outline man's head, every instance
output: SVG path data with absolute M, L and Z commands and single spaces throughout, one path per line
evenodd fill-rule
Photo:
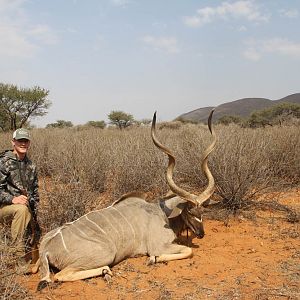
M 23 128 L 20 128 L 15 131 L 14 131 L 13 135 L 12 144 L 14 149 L 14 153 L 17 154 L 20 159 L 23 159 L 25 156 L 30 145 L 30 134 L 28 130 Z

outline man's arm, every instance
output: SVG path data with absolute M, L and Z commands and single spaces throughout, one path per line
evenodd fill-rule
M 8 185 L 7 181 L 9 176 L 5 162 L 2 161 L 4 160 L 0 160 L 0 205 L 4 205 L 19 204 L 28 205 L 28 198 L 24 195 L 18 195 L 14 196 L 10 193 L 8 191 L 7 185 Z
M 12 204 L 13 196 L 7 192 L 7 180 L 8 174 L 5 167 L 5 165 L 0 159 L 0 204 L 8 205 Z

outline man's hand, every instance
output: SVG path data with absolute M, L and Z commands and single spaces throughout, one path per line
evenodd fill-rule
M 12 199 L 12 203 L 15 204 L 22 204 L 27 206 L 28 204 L 28 197 L 24 195 L 20 195 L 20 196 L 15 197 Z

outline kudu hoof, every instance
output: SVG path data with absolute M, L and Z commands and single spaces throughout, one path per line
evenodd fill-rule
M 108 283 L 110 283 L 112 279 L 112 276 L 108 274 L 105 274 L 104 276 L 104 280 Z
M 154 256 L 150 256 L 148 260 L 147 261 L 147 266 L 153 265 L 156 264 L 156 257 Z
M 104 269 L 102 272 L 102 277 L 103 275 L 104 279 L 107 283 L 110 283 L 112 278 L 111 273 L 109 270 Z

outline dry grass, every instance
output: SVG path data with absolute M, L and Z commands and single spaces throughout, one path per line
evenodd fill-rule
M 211 160 L 212 169 L 217 183 L 217 194 L 229 208 L 235 210 L 245 207 L 261 194 L 271 190 L 284 190 L 294 186 L 299 185 L 300 173 L 299 167 L 300 161 L 300 136 L 298 127 L 276 127 L 261 129 L 243 129 L 237 126 L 231 125 L 225 131 L 223 127 L 219 134 L 220 135 L 218 146 Z
M 125 130 L 100 129 L 92 128 L 80 130 L 75 128 L 63 129 L 35 129 L 32 133 L 33 138 L 30 156 L 39 168 L 41 203 L 39 213 L 39 218 L 44 233 L 62 224 L 73 220 L 93 209 L 105 206 L 124 193 L 136 190 L 148 192 L 150 202 L 169 190 L 165 181 L 166 158 L 152 143 L 149 127 L 137 127 Z M 209 159 L 209 165 L 215 177 L 217 186 L 215 197 L 222 201 L 224 212 L 238 212 L 258 203 L 256 199 L 261 194 L 267 191 L 283 191 L 300 185 L 300 131 L 298 126 L 286 126 L 255 129 L 242 128 L 233 125 L 225 126 L 219 125 L 215 127 L 218 137 L 217 148 Z M 157 133 L 159 139 L 173 151 L 177 159 L 174 180 L 187 190 L 199 193 L 206 184 L 206 180 L 200 169 L 202 152 L 210 142 L 211 138 L 206 126 L 188 124 L 174 127 L 162 126 Z M 26 292 L 14 282 L 14 275 L 0 278 L 0 293 L 7 299 L 27 298 Z M 8 245 L 1 243 L 0 262 L 1 270 L 11 269 L 11 254 Z M 0 149 L 10 149 L 10 135 L 0 133 Z M 299 222 L 299 215 L 294 211 L 282 209 L 290 222 Z M 172 295 L 162 285 L 160 299 L 166 299 Z M 273 205 L 273 210 L 280 207 Z M 188 293 L 185 299 L 190 299 Z
M 135 127 L 127 130 L 100 129 L 94 128 L 79 130 L 75 128 L 57 129 L 35 129 L 32 133 L 33 138 L 30 155 L 38 166 L 39 170 L 42 200 L 40 215 L 46 231 L 67 221 L 71 221 L 93 208 L 103 207 L 124 193 L 136 190 L 148 192 L 150 202 L 169 190 L 165 180 L 166 158 L 152 143 L 149 127 Z M 216 181 L 217 189 L 214 197 L 221 200 L 225 208 L 234 211 L 246 208 L 261 194 L 267 191 L 285 190 L 300 185 L 300 132 L 297 126 L 279 126 L 257 129 L 242 128 L 233 125 L 225 126 L 219 125 L 215 127 L 218 137 L 217 148 L 210 157 L 209 164 Z M 175 128 L 163 127 L 157 133 L 160 140 L 172 150 L 178 160 L 174 176 L 177 183 L 185 189 L 199 193 L 206 183 L 206 179 L 200 169 L 202 152 L 210 142 L 211 138 L 206 126 L 187 124 Z M 9 136 L 2 134 L 0 148 L 8 148 Z
M 2 300 L 11 299 L 9 300 L 16 299 L 33 299 L 29 294 L 27 290 L 19 284 L 17 283 L 16 278 L 19 274 L 17 264 L 16 264 L 18 257 L 16 257 L 16 249 L 10 245 L 10 240 L 9 233 L 10 229 L 8 226 L 0 225 L 0 271 L 1 269 L 0 278 L 0 299 Z

